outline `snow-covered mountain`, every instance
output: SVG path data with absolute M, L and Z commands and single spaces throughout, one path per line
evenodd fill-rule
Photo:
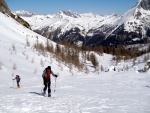
M 136 6 L 131 9 L 124 14 L 119 20 L 116 24 L 118 26 L 116 27 L 115 27 L 105 39 L 109 38 L 107 42 L 109 43 L 109 39 L 113 39 L 115 43 L 126 44 L 144 43 L 147 43 L 150 39 L 150 19 L 149 21 L 150 15 L 150 10 L 144 7 L 149 7 L 150 5 L 150 0 L 139 0 L 139 1 Z M 143 4 L 145 5 L 142 5 Z
M 30 17 L 31 17 L 37 14 L 29 12 L 22 10 L 19 11 L 16 11 L 15 14 L 20 14 L 17 16 Z
M 74 13 L 70 11 L 60 11 L 59 13 L 51 15 L 40 15 L 26 16 L 29 13 L 24 14 L 25 16 L 22 15 L 25 11 L 24 10 L 22 14 L 22 11 L 18 12 L 13 12 L 23 18 L 28 22 L 29 22 L 33 30 L 42 35 L 51 39 L 55 41 L 63 40 L 67 40 L 71 42 L 69 43 L 72 43 L 80 41 L 84 44 L 90 44 L 94 43 L 90 40 L 96 40 L 96 39 L 92 37 L 98 36 L 97 38 L 99 39 L 99 36 L 102 36 L 105 34 L 103 33 L 110 31 L 113 27 L 114 23 L 118 21 L 119 17 L 119 16 L 115 14 L 103 16 L 97 15 L 92 13 L 82 14 Z
M 145 43 L 149 40 L 150 34 L 150 12 L 149 8 L 150 4 L 150 0 L 139 0 L 139 1 L 136 6 L 131 9 L 125 13 L 126 14 L 120 16 L 115 14 L 101 16 L 96 14 L 90 13 L 84 14 L 80 14 L 69 11 L 60 11 L 59 13 L 50 15 L 42 15 L 34 14 L 23 11 L 15 12 L 15 13 L 23 18 L 28 22 L 29 22 L 32 27 L 33 30 L 42 35 L 55 41 L 63 41 L 67 40 L 70 43 L 74 43 L 79 42 L 83 44 L 84 45 L 105 45 L 124 44 Z

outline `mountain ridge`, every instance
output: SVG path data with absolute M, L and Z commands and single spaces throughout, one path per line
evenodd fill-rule
M 28 23 L 18 16 L 14 15 L 10 10 L 8 6 L 5 1 L 6 0 L 0 0 L 0 12 L 1 12 L 10 16 L 18 22 L 24 26 L 30 29 L 31 29 L 30 25 Z
M 149 9 L 148 9 L 150 5 L 150 0 L 140 0 L 134 7 L 129 10 L 123 15 L 112 14 L 110 15 L 105 15 L 103 16 L 91 13 L 81 14 L 69 11 L 61 11 L 55 14 L 40 15 L 36 14 L 32 16 L 28 17 L 22 15 L 18 13 L 14 12 L 15 14 L 19 15 L 27 21 L 29 22 L 33 30 L 38 33 L 54 41 L 60 41 L 58 42 L 66 41 L 70 43 L 71 44 L 75 44 L 82 41 L 82 45 L 92 46 L 103 45 L 112 45 L 125 44 L 146 43 L 148 42 L 150 35 L 149 36 L 150 29 L 149 31 L 150 21 L 147 19 L 150 17 L 149 13 L 150 13 Z

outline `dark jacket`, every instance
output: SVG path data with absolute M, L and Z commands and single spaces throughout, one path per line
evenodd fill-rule
M 15 78 L 17 82 L 20 82 L 21 78 L 20 79 L 19 75 L 15 75 L 17 76 L 12 80 L 15 80 Z

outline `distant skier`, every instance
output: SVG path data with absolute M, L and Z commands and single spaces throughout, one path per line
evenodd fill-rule
M 43 78 L 44 86 L 43 91 L 43 95 L 47 94 L 46 93 L 47 88 L 48 86 L 48 97 L 51 97 L 51 87 L 50 89 L 51 85 L 51 75 L 50 77 L 51 73 L 54 77 L 58 77 L 56 74 L 55 75 L 51 69 L 51 66 L 48 66 L 43 72 L 42 76 Z
M 13 79 L 11 80 L 16 80 L 17 84 L 17 88 L 21 88 L 20 87 L 19 83 L 21 79 L 19 75 L 15 75 L 17 76 Z
M 148 61 L 147 64 L 148 68 L 146 69 L 149 70 L 150 68 L 150 61 Z
M 146 65 L 144 67 L 144 72 L 148 71 L 150 68 L 150 61 L 148 61 Z

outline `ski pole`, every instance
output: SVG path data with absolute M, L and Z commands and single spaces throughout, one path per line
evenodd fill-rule
M 41 92 L 42 94 L 43 91 L 43 85 L 42 83 Z
M 20 82 L 21 87 L 23 87 L 22 84 L 22 82 Z
M 56 92 L 56 76 L 55 79 L 55 87 L 54 92 Z
M 13 89 L 14 87 L 14 79 L 13 81 Z

